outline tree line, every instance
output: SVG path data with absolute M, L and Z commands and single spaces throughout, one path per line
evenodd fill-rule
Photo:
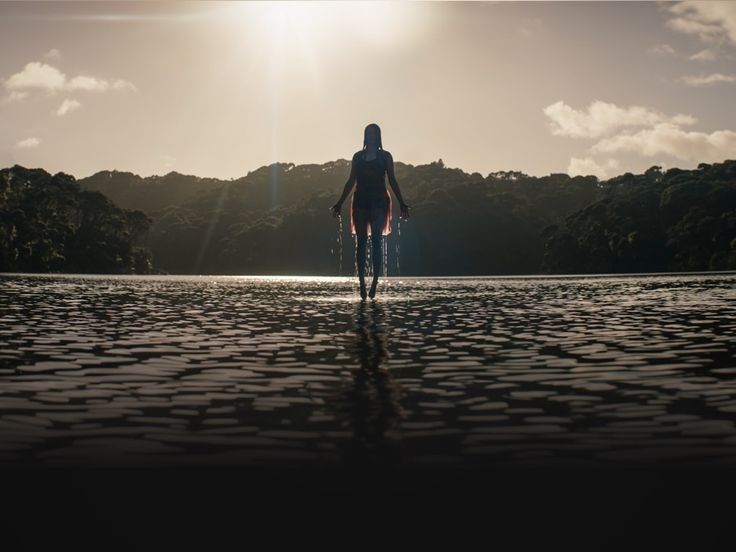
M 153 261 L 151 251 L 137 243 L 149 229 L 152 221 L 143 211 L 121 209 L 102 193 L 81 188 L 73 176 L 62 172 L 52 175 L 42 169 L 30 169 L 17 165 L 0 170 L 0 272 L 132 273 L 153 273 Z
M 573 177 L 560 172 L 537 178 L 516 170 L 469 174 L 438 161 L 418 166 L 395 162 L 396 175 L 411 212 L 411 220 L 398 222 L 398 205 L 393 201 L 393 233 L 384 239 L 390 275 L 486 275 L 736 270 L 736 161 L 701 165 L 691 170 L 653 166 L 640 175 L 628 173 L 603 181 L 592 175 Z M 344 206 L 341 220 L 333 219 L 329 213 L 350 171 L 349 159 L 320 164 L 273 163 L 237 179 L 223 180 L 175 173 L 144 178 L 129 172 L 102 171 L 78 181 L 62 173 L 52 176 L 39 169 L 5 168 L 0 195 L 3 223 L 0 240 L 3 268 L 8 257 L 38 271 L 113 271 L 197 274 L 275 274 L 352 275 L 354 270 L 354 239 L 349 233 L 349 197 Z M 22 189 L 23 178 L 36 182 L 30 189 Z

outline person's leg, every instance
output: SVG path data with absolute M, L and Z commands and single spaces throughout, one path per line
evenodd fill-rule
M 367 251 L 367 228 L 369 223 L 368 210 L 356 207 L 355 212 L 356 242 L 356 259 L 357 269 L 360 285 L 360 292 L 362 300 L 366 298 L 365 270 Z
M 383 238 L 382 231 L 386 221 L 386 212 L 384 207 L 371 208 L 371 235 L 373 263 L 373 277 L 371 287 L 368 295 L 371 299 L 375 296 L 378 280 L 382 270 L 383 252 Z

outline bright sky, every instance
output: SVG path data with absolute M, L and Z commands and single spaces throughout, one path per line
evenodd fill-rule
M 0 168 L 17 164 L 85 177 L 103 169 L 129 171 L 145 176 L 176 171 L 205 177 L 236 178 L 270 162 L 320 163 L 349 158 L 361 147 L 364 127 L 373 121 L 381 126 L 384 148 L 392 152 L 395 160 L 416 165 L 442 159 L 447 166 L 484 174 L 501 170 L 519 170 L 537 177 L 555 172 L 604 176 L 642 171 L 651 166 L 691 168 L 700 163 L 736 159 L 736 2 L 333 2 L 0 2 Z

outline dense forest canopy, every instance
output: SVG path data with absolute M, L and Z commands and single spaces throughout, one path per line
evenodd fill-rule
M 153 270 L 151 252 L 136 243 L 148 230 L 152 221 L 142 211 L 120 209 L 102 193 L 81 189 L 73 176 L 60 172 L 53 176 L 41 169 L 29 169 L 16 165 L 11 168 L 0 170 L 0 272 L 134 273 L 149 273 Z
M 728 270 L 736 270 L 736 160 L 713 164 L 700 163 L 696 170 L 671 169 L 663 173 L 660 166 L 653 166 L 641 175 L 626 173 L 603 183 L 601 196 L 594 202 L 544 230 L 545 253 L 543 265 L 544 272 L 595 273 Z
M 498 171 L 485 176 L 449 167 L 441 161 L 415 166 L 395 161 L 395 172 L 405 200 L 411 207 L 411 220 L 398 222 L 398 202 L 393 201 L 393 233 L 385 239 L 389 275 L 464 275 L 736 270 L 736 161 L 700 165 L 694 170 L 652 168 L 639 175 L 627 173 L 602 182 L 594 176 L 571 176 L 561 173 L 536 178 L 517 171 Z M 351 275 L 354 269 L 354 239 L 349 233 L 349 197 L 343 207 L 341 221 L 332 218 L 329 210 L 339 196 L 350 171 L 349 159 L 322 164 L 275 163 L 231 180 L 208 179 L 176 173 L 146 178 L 120 171 L 103 171 L 77 181 L 62 172 L 52 176 L 40 169 L 4 168 L 0 194 L 2 270 L 58 271 L 115 271 L 146 272 L 149 249 L 155 271 L 190 274 L 278 274 Z M 34 182 L 30 189 L 22 187 L 25 180 Z

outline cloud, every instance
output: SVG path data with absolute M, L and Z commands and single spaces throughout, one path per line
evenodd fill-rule
M 593 102 L 588 106 L 587 111 L 577 110 L 560 101 L 553 103 L 542 110 L 552 122 L 548 124 L 552 134 L 566 136 L 582 138 L 597 138 L 625 127 L 650 126 L 657 123 L 669 121 L 681 125 L 695 124 L 696 119 L 689 115 L 678 114 L 670 117 L 656 111 L 639 106 L 633 106 L 626 108 L 619 107 L 614 104 L 598 100 Z
M 707 61 L 716 59 L 717 55 L 715 50 L 708 48 L 706 48 L 696 53 L 691 55 L 688 59 L 692 60 L 701 61 Z
M 137 88 L 132 82 L 120 79 L 115 79 L 117 80 L 113 81 L 111 87 L 114 89 L 129 89 L 133 91 L 137 91 Z
M 635 133 L 624 133 L 604 139 L 593 145 L 589 150 L 594 153 L 605 153 L 634 152 L 646 156 L 654 156 L 662 153 L 671 155 L 680 159 L 707 162 L 714 162 L 736 158 L 736 132 L 728 130 L 721 130 L 710 133 L 687 131 L 670 122 L 657 123 L 653 128 L 643 129 Z
M 89 76 L 78 76 L 69 80 L 67 84 L 67 90 L 81 90 L 97 92 L 103 92 L 112 89 L 130 89 L 134 91 L 138 89 L 133 84 L 127 81 L 119 79 L 112 82 Z
M 728 1 L 715 1 L 711 2 L 693 1 L 682 1 L 668 7 L 668 11 L 676 16 L 667 21 L 667 25 L 674 30 L 685 33 L 695 35 L 704 42 L 713 43 L 727 41 L 736 46 L 736 2 Z
M 584 158 L 571 157 L 567 171 L 570 176 L 583 175 L 581 176 L 594 175 L 601 179 L 608 177 L 611 172 L 619 168 L 619 162 L 615 159 L 607 159 L 603 165 L 600 164 L 592 158 L 588 157 Z
M 44 55 L 44 57 L 55 59 L 61 58 L 61 54 L 59 50 L 55 48 L 50 49 L 52 50 L 47 51 Z
M 120 79 L 110 81 L 87 75 L 79 75 L 69 79 L 63 73 L 53 66 L 40 62 L 35 61 L 27 63 L 21 71 L 10 76 L 4 83 L 6 89 L 13 91 L 18 91 L 35 88 L 45 90 L 51 94 L 63 91 L 79 91 L 104 92 L 110 89 L 125 89 L 138 90 L 133 83 Z
M 572 109 L 561 101 L 547 107 L 544 111 L 553 121 L 553 134 L 587 138 L 598 138 L 597 142 L 588 149 L 588 153 L 594 155 L 606 155 L 630 152 L 647 157 L 666 154 L 682 160 L 712 162 L 736 158 L 736 132 L 729 130 L 719 130 L 710 133 L 686 130 L 681 127 L 697 122 L 693 116 L 679 114 L 672 116 L 638 106 L 625 108 L 599 101 L 592 102 L 586 111 Z M 600 163 L 590 156 L 571 158 L 568 169 L 568 174 L 593 174 L 604 178 L 611 171 L 618 168 L 618 161 L 612 158 Z M 636 126 L 646 127 L 637 130 Z
M 656 45 L 652 47 L 648 50 L 648 53 L 656 55 L 675 55 L 676 53 L 673 47 L 668 44 L 659 44 L 661 45 Z
M 17 101 L 20 101 L 25 98 L 29 94 L 27 92 L 17 91 L 11 91 L 7 96 L 3 97 L 0 103 L 5 104 Z
M 37 147 L 40 143 L 39 139 L 35 137 L 30 137 L 20 141 L 15 145 L 21 148 L 30 148 Z
M 65 75 L 55 68 L 49 65 L 39 62 L 28 62 L 23 69 L 23 70 L 10 76 L 5 82 L 5 88 L 9 90 L 19 90 L 31 88 L 39 88 L 55 92 L 64 88 L 66 81 Z
M 667 24 L 671 29 L 690 34 L 696 34 L 699 38 L 705 42 L 713 42 L 717 40 L 717 36 L 722 34 L 722 30 L 719 26 L 706 24 L 696 21 L 678 17 L 668 21 Z
M 90 76 L 75 76 L 67 82 L 66 87 L 69 90 L 82 90 L 96 92 L 104 92 L 109 86 L 108 82 Z
M 714 73 L 709 75 L 695 76 L 686 76 L 681 79 L 689 86 L 701 86 L 721 82 L 736 82 L 736 75 L 727 75 L 720 73 Z
M 81 103 L 79 101 L 72 99 L 65 99 L 57 111 L 57 115 L 62 116 L 81 107 Z
M 163 162 L 163 166 L 164 170 L 172 168 L 177 160 L 176 157 L 171 156 L 166 154 L 159 155 Z

